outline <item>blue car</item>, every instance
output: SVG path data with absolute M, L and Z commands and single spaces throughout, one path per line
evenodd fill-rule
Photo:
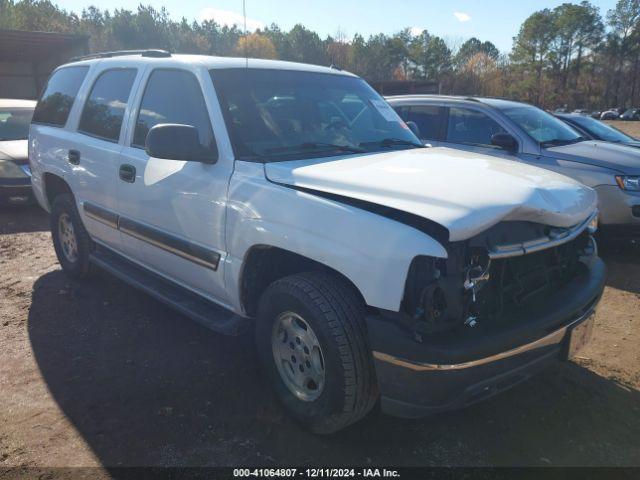
M 578 131 L 580 134 L 589 139 L 609 142 L 640 148 L 640 140 L 634 138 L 617 129 L 610 125 L 587 116 L 576 114 L 556 114 L 555 116 L 559 118 L 566 123 Z

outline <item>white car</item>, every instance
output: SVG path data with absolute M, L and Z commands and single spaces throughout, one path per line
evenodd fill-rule
M 0 99 L 0 204 L 20 204 L 27 203 L 33 200 L 31 191 L 30 172 L 28 162 L 28 139 L 29 127 L 36 103 L 32 100 L 12 99 Z
M 603 290 L 604 268 L 591 237 L 597 212 L 594 190 L 549 171 L 473 153 L 423 146 L 387 103 L 362 79 L 337 69 L 275 61 L 174 55 L 161 51 L 98 54 L 60 67 L 52 75 L 36 109 L 30 133 L 30 155 L 36 199 L 51 212 L 53 242 L 64 272 L 82 279 L 97 265 L 220 333 L 239 334 L 253 327 L 259 356 L 272 385 L 291 416 L 314 432 L 331 433 L 365 416 L 379 400 L 385 412 L 411 417 L 463 406 L 484 399 L 573 354 L 589 338 L 593 312 Z

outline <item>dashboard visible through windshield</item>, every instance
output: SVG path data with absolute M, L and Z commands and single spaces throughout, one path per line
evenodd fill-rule
M 215 69 L 210 72 L 221 105 L 236 157 L 240 159 L 265 162 L 371 152 L 424 147 L 419 140 L 386 102 L 362 79 L 345 75 L 299 71 L 237 68 L 233 69 Z

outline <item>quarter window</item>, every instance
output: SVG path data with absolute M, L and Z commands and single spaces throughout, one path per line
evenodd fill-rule
M 453 143 L 485 146 L 492 147 L 491 140 L 492 136 L 498 133 L 506 133 L 504 129 L 495 121 L 483 113 L 475 110 L 454 107 L 450 108 L 447 132 L 447 141 Z
M 213 153 L 217 152 L 211 125 L 200 86 L 196 78 L 192 73 L 182 70 L 173 70 L 157 69 L 150 76 L 141 103 L 137 119 L 132 146 L 144 148 L 147 134 L 152 127 L 158 124 L 181 124 L 193 126 L 198 130 L 200 142 L 203 148 Z
M 76 67 L 68 67 L 60 69 L 53 73 L 36 107 L 32 121 L 35 123 L 41 123 L 61 127 L 65 125 L 76 96 L 89 70 L 89 66 L 78 66 Z
M 117 142 L 119 137 L 125 110 L 137 72 L 133 69 L 119 69 L 104 71 L 94 83 L 90 94 L 85 104 L 78 130 L 82 132 L 112 141 Z

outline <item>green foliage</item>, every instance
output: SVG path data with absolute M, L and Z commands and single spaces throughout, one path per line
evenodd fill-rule
M 254 56 L 325 65 L 333 64 L 375 82 L 394 79 L 438 81 L 442 93 L 505 96 L 532 102 L 549 108 L 565 104 L 574 107 L 640 106 L 640 0 L 618 0 L 615 8 L 606 13 L 604 22 L 599 9 L 588 1 L 562 4 L 554 8 L 534 12 L 521 26 L 509 55 L 501 54 L 493 43 L 473 37 L 454 48 L 443 39 L 425 30 L 417 34 L 408 28 L 393 35 L 379 34 L 366 38 L 356 33 L 350 40 L 340 31 L 324 39 L 299 23 L 286 32 L 275 23 L 247 37 L 239 27 L 218 24 L 214 19 L 201 22 L 172 19 L 164 8 L 141 5 L 134 11 L 124 9 L 104 10 L 94 6 L 87 7 L 78 15 L 60 8 L 49 0 L 0 0 L 0 28 L 87 34 L 91 51 L 145 48 L 162 48 L 179 53 L 197 53 L 226 56 L 249 54 Z

